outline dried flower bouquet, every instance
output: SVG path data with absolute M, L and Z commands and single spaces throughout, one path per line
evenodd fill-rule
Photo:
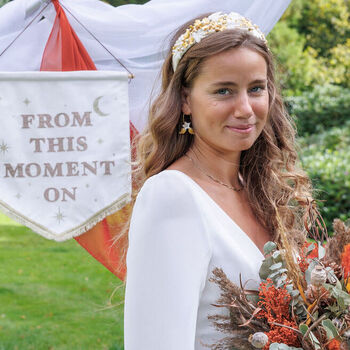
M 214 305 L 218 307 L 226 307 L 229 311 L 229 316 L 217 315 L 210 315 L 209 317 L 217 329 L 227 334 L 221 341 L 210 346 L 213 350 L 249 349 L 280 350 L 288 349 L 325 350 L 350 349 L 350 228 L 345 223 L 338 219 L 334 221 L 334 235 L 329 239 L 318 211 L 314 208 L 309 212 L 311 225 L 306 223 L 305 227 L 314 239 L 315 243 L 305 242 L 294 255 L 291 249 L 282 249 L 272 242 L 265 243 L 264 251 L 265 257 L 260 269 L 261 282 L 258 291 L 246 290 L 243 285 L 237 286 L 229 280 L 222 269 L 218 268 L 214 269 L 210 281 L 218 284 L 221 290 L 221 297 Z

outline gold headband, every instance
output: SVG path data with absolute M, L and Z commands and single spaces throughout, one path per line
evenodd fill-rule
M 226 29 L 243 29 L 248 31 L 249 33 L 267 43 L 265 36 L 260 30 L 257 25 L 252 24 L 249 20 L 237 13 L 233 12 L 226 14 L 222 14 L 220 11 L 200 20 L 197 19 L 186 31 L 185 33 L 178 38 L 172 50 L 172 62 L 174 73 L 179 62 L 186 51 L 196 43 L 198 43 L 210 34 L 216 32 L 222 31 Z

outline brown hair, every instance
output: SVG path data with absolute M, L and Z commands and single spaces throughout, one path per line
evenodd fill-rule
M 160 172 L 186 153 L 192 145 L 194 136 L 188 133 L 180 136 L 182 104 L 181 93 L 184 86 L 190 88 L 196 78 L 200 73 L 202 64 L 208 57 L 233 48 L 248 48 L 258 53 L 265 59 L 267 66 L 269 105 L 268 120 L 262 132 L 251 148 L 241 152 L 240 172 L 246 185 L 249 201 L 257 218 L 266 229 L 273 234 L 278 242 L 284 241 L 280 234 L 286 233 L 296 241 L 303 236 L 301 218 L 305 210 L 304 206 L 311 197 L 311 187 L 309 179 L 303 171 L 297 167 L 297 154 L 295 148 L 295 130 L 293 122 L 286 111 L 275 81 L 274 66 L 274 59 L 269 49 L 263 41 L 253 36 L 246 30 L 230 29 L 208 35 L 189 49 L 180 60 L 175 72 L 172 67 L 172 55 L 170 50 L 163 65 L 161 91 L 150 107 L 148 124 L 145 130 L 136 138 L 134 146 L 137 151 L 135 166 L 133 173 L 135 180 L 140 188 L 146 179 Z M 194 20 L 181 26 L 174 36 L 170 47 L 172 47 L 177 39 Z M 128 222 L 125 227 L 118 237 L 126 237 L 128 229 Z M 138 192 L 136 188 L 132 197 L 134 202 Z M 124 250 L 126 254 L 127 245 Z

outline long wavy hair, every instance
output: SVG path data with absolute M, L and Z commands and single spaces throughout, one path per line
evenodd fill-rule
M 255 51 L 265 59 L 267 66 L 267 83 L 269 98 L 268 120 L 262 132 L 250 149 L 241 152 L 240 165 L 240 173 L 243 179 L 251 207 L 260 223 L 273 235 L 275 240 L 285 246 L 292 242 L 299 244 L 304 237 L 302 219 L 305 209 L 311 198 L 311 185 L 307 176 L 298 166 L 298 158 L 295 146 L 295 125 L 285 109 L 275 78 L 275 68 L 273 56 L 266 44 L 261 40 L 251 35 L 248 31 L 237 29 L 230 29 L 208 35 L 189 49 L 180 60 L 174 73 L 172 65 L 172 54 L 170 49 L 162 68 L 162 80 L 161 91 L 150 107 L 148 124 L 144 131 L 135 138 L 133 147 L 136 153 L 133 171 L 133 178 L 138 187 L 133 190 L 133 200 L 129 207 L 130 214 L 139 189 L 147 179 L 165 169 L 189 150 L 196 136 L 188 133 L 180 136 L 182 108 L 181 92 L 183 88 L 191 88 L 197 76 L 201 74 L 201 67 L 207 58 L 224 51 L 236 48 L 245 48 Z M 115 240 L 123 238 L 125 258 L 127 249 L 127 235 L 130 219 Z M 169 47 L 172 47 L 177 39 L 195 20 L 192 20 L 182 26 L 174 35 Z

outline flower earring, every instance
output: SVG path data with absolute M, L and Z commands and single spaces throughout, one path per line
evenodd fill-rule
M 189 116 L 189 122 L 186 122 L 185 120 L 185 115 L 186 114 L 182 113 L 182 119 L 183 121 L 182 128 L 179 133 L 180 134 L 185 134 L 188 129 L 189 134 L 194 134 L 194 132 L 191 126 L 191 115 L 186 115 L 188 118 Z

